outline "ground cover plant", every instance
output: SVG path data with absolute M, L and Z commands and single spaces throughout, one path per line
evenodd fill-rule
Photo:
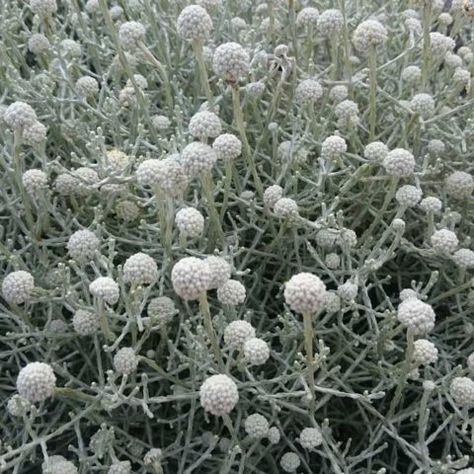
M 474 111 L 474 3 L 470 0 L 253 0 L 3 0 L 0 11 L 0 472 L 57 474 L 204 473 L 410 473 L 474 474 L 474 272 L 473 229 Z

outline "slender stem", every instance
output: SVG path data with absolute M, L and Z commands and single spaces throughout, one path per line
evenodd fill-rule
M 219 240 L 222 244 L 224 240 L 224 232 L 223 232 L 219 215 L 214 198 L 214 186 L 211 174 L 207 171 L 201 173 L 201 180 L 203 192 L 206 200 L 210 219 L 210 228 L 209 243 L 210 251 L 214 250 L 215 245 Z
M 422 88 L 425 89 L 427 88 L 427 82 L 428 82 L 431 63 L 431 37 L 430 39 L 431 21 L 432 6 L 431 2 L 425 2 L 423 13 L 423 45 L 422 60 L 423 58 L 422 67 Z
M 376 120 L 376 107 L 377 85 L 377 74 L 376 51 L 375 46 L 371 45 L 369 48 L 369 72 L 370 80 L 369 78 L 370 86 L 369 115 L 369 119 L 370 141 L 374 140 L 375 136 Z
M 104 304 L 103 300 L 101 298 L 97 299 L 97 306 L 100 324 L 102 333 L 108 340 L 112 341 L 114 340 L 114 336 L 109 327 L 107 315 L 105 311 Z
M 226 160 L 224 164 L 225 166 L 225 175 L 224 192 L 224 196 L 223 203 L 221 208 L 220 219 L 222 220 L 224 217 L 227 209 L 229 197 L 231 186 L 233 170 L 233 162 L 230 160 Z
M 304 340 L 306 356 L 307 366 L 307 382 L 309 386 L 311 395 L 311 406 L 313 411 L 314 407 L 316 398 L 315 394 L 314 361 L 313 339 L 314 335 L 312 324 L 312 317 L 310 313 L 303 313 L 304 329 Z
M 241 137 L 243 145 L 243 153 L 252 174 L 256 191 L 260 198 L 263 196 L 263 186 L 259 176 L 247 137 L 240 100 L 239 84 L 234 84 L 232 87 L 232 94 L 235 123 Z
M 207 298 L 207 294 L 205 292 L 201 294 L 199 299 L 200 307 L 201 312 L 203 316 L 205 328 L 211 343 L 212 350 L 220 371 L 224 373 L 225 367 L 215 332 L 213 326 L 211 317 L 210 310 Z
M 209 109 L 211 107 L 213 100 L 213 96 L 210 88 L 208 76 L 203 54 L 203 43 L 200 41 L 193 41 L 192 44 L 195 56 L 197 61 L 199 72 L 201 84 L 204 93 L 208 101 Z

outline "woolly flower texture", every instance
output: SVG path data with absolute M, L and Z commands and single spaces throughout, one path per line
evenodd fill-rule
M 324 307 L 325 296 L 326 292 L 326 287 L 319 277 L 312 274 L 303 272 L 293 276 L 285 285 L 284 294 L 285 300 L 292 310 L 298 313 L 305 314 L 315 314 Z

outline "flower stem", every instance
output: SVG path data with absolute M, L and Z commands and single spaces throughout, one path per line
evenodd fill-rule
M 314 361 L 313 340 L 314 334 L 312 324 L 312 317 L 310 313 L 303 313 L 304 329 L 304 340 L 306 356 L 307 368 L 307 382 L 309 386 L 311 395 L 311 407 L 314 408 L 315 400 L 316 400 L 315 393 L 314 365 Z
M 200 79 L 202 88 L 205 95 L 208 101 L 209 108 L 210 110 L 213 100 L 213 96 L 209 84 L 209 80 L 203 54 L 203 43 L 197 40 L 192 42 L 193 49 L 195 54 L 198 65 Z
M 217 339 L 212 323 L 211 315 L 206 293 L 205 292 L 201 294 L 199 299 L 200 307 L 201 312 L 203 316 L 205 328 L 211 343 L 212 350 L 215 358 L 218 364 L 219 369 L 223 374 L 225 367 L 222 357 Z

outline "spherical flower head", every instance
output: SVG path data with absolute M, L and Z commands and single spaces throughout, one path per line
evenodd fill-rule
M 162 322 L 167 323 L 171 321 L 173 317 L 177 312 L 174 301 L 170 298 L 165 296 L 157 297 L 151 299 L 147 307 L 147 314 L 153 321 L 161 323 Z
M 466 377 L 455 377 L 452 381 L 450 385 L 450 394 L 453 399 L 455 403 L 463 407 L 465 406 L 468 407 L 474 405 L 474 382 L 470 378 Z
M 139 252 L 129 257 L 125 262 L 123 268 L 123 273 L 124 281 L 133 285 L 149 285 L 155 283 L 158 277 L 158 270 L 157 265 L 153 258 L 146 254 Z
M 183 167 L 186 173 L 190 176 L 194 176 L 204 171 L 211 171 L 217 160 L 217 154 L 210 145 L 198 142 L 193 142 L 186 146 L 181 154 Z
M 324 308 L 327 313 L 332 314 L 337 313 L 341 308 L 341 299 L 336 292 L 328 291 L 325 296 L 324 304 Z
M 467 468 L 463 469 L 456 471 L 456 474 L 474 474 L 474 468 Z
M 208 138 L 214 138 L 218 136 L 221 132 L 221 123 L 219 117 L 215 113 L 208 111 L 202 111 L 195 114 L 191 119 L 189 125 L 189 131 L 192 136 L 199 139 L 204 141 Z
M 261 439 L 266 437 L 269 429 L 269 424 L 266 418 L 259 414 L 252 414 L 245 419 L 244 423 L 244 427 L 246 432 L 251 439 Z
M 416 95 L 411 99 L 410 103 L 410 107 L 414 113 L 419 115 L 424 118 L 428 118 L 433 115 L 435 108 L 435 103 L 433 97 L 430 95 L 425 93 L 421 93 Z
M 161 449 L 157 448 L 151 448 L 145 455 L 143 459 L 145 465 L 151 465 L 155 462 L 160 460 L 163 454 Z
M 462 46 L 457 50 L 457 54 L 463 59 L 464 63 L 469 64 L 470 64 L 474 57 L 474 54 L 468 46 Z
M 349 93 L 348 90 L 347 86 L 343 85 L 335 85 L 330 89 L 329 94 L 329 98 L 334 102 L 337 104 L 346 99 L 347 99 Z
M 49 456 L 47 464 L 45 461 L 42 465 L 42 470 L 43 474 L 78 474 L 78 470 L 76 466 L 72 462 L 65 459 L 64 457 L 56 455 L 57 456 Z
M 10 415 L 14 417 L 22 417 L 28 413 L 33 407 L 32 403 L 26 399 L 17 394 L 15 394 L 8 400 L 7 405 L 7 410 Z
M 115 369 L 119 374 L 124 375 L 129 375 L 137 370 L 139 360 L 138 357 L 135 353 L 134 349 L 130 347 L 123 347 L 114 355 L 113 362 Z
M 213 69 L 216 74 L 227 82 L 236 83 L 242 78 L 244 78 L 248 75 L 250 67 L 250 57 L 246 50 L 239 44 L 234 42 L 229 42 L 223 44 L 216 48 L 213 59 Z
M 412 175 L 414 171 L 415 167 L 415 159 L 412 153 L 407 150 L 400 148 L 396 148 L 388 153 L 383 161 L 383 165 L 386 171 L 390 176 L 397 177 L 406 177 Z
M 72 58 L 78 58 L 80 57 L 82 52 L 81 49 L 81 45 L 77 42 L 71 39 L 64 39 L 60 44 L 60 48 L 62 53 Z
M 303 272 L 293 276 L 285 285 L 284 296 L 286 303 L 294 311 L 301 314 L 310 314 L 312 315 L 323 309 L 326 295 L 326 287 L 319 277 L 309 273 Z
M 430 46 L 433 57 L 442 58 L 449 52 L 454 50 L 455 44 L 455 40 L 441 33 L 435 31 L 430 33 Z
M 401 291 L 399 295 L 400 301 L 404 301 L 410 298 L 414 298 L 418 299 L 418 294 L 415 290 L 408 288 L 406 288 Z
M 237 386 L 231 378 L 223 374 L 217 374 L 206 379 L 200 388 L 200 402 L 204 410 L 216 416 L 222 416 L 230 413 L 234 408 L 239 400 L 239 396 Z
M 114 5 L 109 9 L 109 13 L 112 20 L 115 21 L 119 19 L 122 15 L 123 13 L 123 9 L 118 5 Z
M 369 19 L 358 25 L 353 34 L 353 43 L 356 49 L 360 52 L 366 52 L 370 47 L 374 48 L 383 45 L 387 39 L 387 30 L 381 23 L 376 20 Z
M 297 16 L 296 21 L 297 26 L 301 28 L 308 27 L 313 27 L 313 28 L 317 27 L 318 17 L 319 19 L 319 12 L 317 8 L 311 7 L 305 7 L 299 12 Z
M 246 361 L 251 365 L 262 365 L 267 362 L 270 356 L 270 349 L 267 343 L 263 340 L 259 338 L 254 337 L 245 341 L 243 347 L 243 351 Z
M 211 270 L 212 278 L 208 289 L 214 289 L 218 288 L 222 286 L 230 279 L 231 275 L 231 266 L 224 258 L 215 256 L 209 256 L 205 260 Z
M 163 160 L 153 159 L 149 159 L 142 162 L 138 167 L 136 171 L 136 176 L 138 184 L 143 187 L 154 187 L 160 184 L 161 176 L 163 169 Z
M 144 41 L 146 32 L 146 29 L 143 24 L 135 21 L 129 21 L 121 24 L 119 30 L 119 40 L 124 49 L 131 51 L 133 51 L 137 49 L 140 43 Z
M 42 144 L 46 141 L 47 133 L 47 128 L 41 123 L 36 121 L 31 124 L 24 127 L 22 131 L 22 139 L 24 143 L 33 147 L 38 146 Z
M 364 157 L 371 161 L 381 161 L 385 159 L 389 152 L 388 146 L 383 143 L 379 141 L 369 143 L 364 150 Z
M 42 18 L 51 17 L 57 10 L 57 5 L 56 0 L 29 0 L 29 5 L 32 12 Z
M 245 86 L 245 90 L 247 94 L 250 98 L 255 99 L 259 97 L 264 93 L 265 89 L 265 83 L 262 81 L 255 81 L 249 83 Z
M 107 303 L 112 305 L 118 302 L 120 294 L 119 286 L 112 278 L 108 277 L 99 277 L 89 284 L 89 290 L 94 297 L 102 299 Z
M 236 306 L 243 303 L 246 297 L 246 291 L 244 286 L 238 281 L 230 279 L 217 289 L 217 297 L 220 303 L 227 306 Z
M 323 95 L 323 89 L 320 83 L 315 79 L 310 78 L 302 81 L 298 84 L 295 90 L 295 98 L 297 102 L 303 105 L 313 104 L 320 100 Z
M 189 179 L 181 163 L 179 154 L 173 154 L 160 161 L 161 168 L 161 172 L 157 177 L 157 184 L 168 194 L 173 197 L 176 197 L 182 194 L 186 189 L 189 183 Z
M 33 362 L 28 364 L 20 370 L 16 383 L 16 385 L 19 395 L 31 402 L 41 402 L 53 396 L 56 385 L 56 377 L 53 370 L 50 365 L 40 362 Z
M 273 209 L 277 201 L 278 201 L 282 198 L 283 194 L 283 190 L 281 186 L 277 185 L 274 185 L 270 186 L 264 191 L 263 198 L 264 203 L 268 208 Z
M 267 437 L 270 443 L 274 445 L 274 444 L 278 444 L 280 442 L 281 436 L 279 429 L 277 427 L 273 426 L 274 427 L 270 427 L 267 433 Z
M 97 172 L 91 168 L 87 167 L 80 167 L 75 170 L 74 175 L 77 180 L 77 186 L 75 190 L 75 194 L 79 196 L 85 197 L 89 196 L 92 190 L 95 189 L 95 185 L 99 182 L 99 178 Z
M 307 427 L 302 430 L 299 436 L 299 442 L 302 447 L 309 450 L 313 449 L 321 445 L 323 440 L 322 434 L 320 430 L 316 428 Z
M 34 277 L 28 272 L 20 270 L 21 271 L 16 271 L 9 274 L 5 277 L 2 283 L 2 293 L 5 300 L 10 304 L 21 304 L 27 302 L 30 298 L 34 289 Z
M 132 474 L 132 467 L 130 461 L 117 461 L 119 462 L 114 462 L 109 468 L 107 472 L 107 474 Z
M 236 320 L 228 324 L 224 330 L 224 341 L 227 348 L 231 350 L 240 350 L 243 348 L 243 344 L 248 340 L 255 337 L 255 328 L 251 324 L 246 321 L 240 320 Z
M 394 197 L 401 206 L 410 207 L 414 207 L 420 202 L 422 195 L 422 191 L 418 188 L 414 186 L 410 185 L 404 185 L 398 189 Z
M 3 120 L 11 129 L 16 130 L 20 130 L 26 127 L 33 125 L 37 120 L 36 114 L 31 106 L 21 101 L 17 101 L 9 105 L 6 109 L 3 115 Z
M 284 219 L 288 219 L 290 220 L 298 216 L 298 205 L 293 199 L 289 198 L 281 198 L 274 204 L 273 211 L 277 217 Z
M 344 301 L 347 302 L 352 302 L 357 297 L 358 291 L 358 286 L 352 282 L 348 281 L 343 284 L 338 286 L 337 291 L 338 296 Z
M 299 467 L 301 463 L 299 456 L 295 453 L 291 452 L 288 452 L 284 454 L 280 460 L 280 465 L 284 472 L 292 473 L 296 471 Z
M 435 314 L 432 307 L 428 304 L 423 302 L 416 298 L 408 298 L 400 303 L 397 312 L 397 317 L 401 324 L 405 326 L 407 329 L 411 330 L 414 335 L 423 335 L 429 333 L 434 328 L 435 318 Z
M 447 177 L 445 184 L 446 192 L 452 197 L 456 199 L 464 199 L 469 198 L 472 194 L 474 190 L 474 180 L 472 176 L 468 173 L 461 171 L 455 171 Z
M 449 67 L 450 67 L 454 69 L 458 68 L 462 68 L 463 64 L 463 61 L 461 57 L 456 54 L 449 52 L 445 55 L 444 59 L 444 63 Z
M 212 146 L 219 159 L 226 161 L 231 161 L 237 158 L 241 155 L 242 148 L 242 144 L 239 138 L 232 134 L 226 133 L 218 136 L 214 141 Z
M 204 225 L 205 223 L 203 215 L 196 209 L 189 207 L 180 210 L 176 213 L 175 220 L 177 226 L 181 234 L 186 237 L 193 238 L 199 238 L 202 234 L 204 230 Z
M 465 69 L 461 67 L 458 67 L 454 72 L 452 77 L 453 83 L 459 86 L 460 86 L 468 91 L 470 91 L 472 79 L 469 70 Z
M 68 173 L 62 173 L 57 176 L 54 185 L 56 190 L 60 195 L 65 196 L 70 196 L 74 194 L 79 184 L 77 178 Z
M 98 94 L 99 90 L 99 85 L 96 79 L 90 76 L 83 76 L 77 80 L 75 86 L 76 93 L 80 96 L 85 98 L 94 96 Z
M 342 30 L 344 26 L 344 18 L 340 10 L 334 9 L 329 9 L 322 12 L 317 19 L 317 23 L 318 29 L 322 36 L 329 36 L 338 35 Z
M 340 267 L 341 259 L 339 255 L 335 253 L 330 253 L 328 254 L 327 254 L 324 260 L 326 266 L 330 269 L 334 270 L 339 268 Z
M 337 105 L 334 110 L 335 114 L 338 119 L 338 126 L 345 127 L 356 124 L 359 120 L 358 115 L 359 113 L 358 104 L 351 100 L 344 100 Z
M 117 217 L 122 220 L 126 222 L 131 222 L 138 218 L 139 214 L 140 214 L 140 210 L 136 204 L 132 201 L 128 200 L 122 200 L 117 203 L 114 210 Z
M 213 26 L 212 19 L 204 8 L 198 5 L 191 5 L 184 8 L 177 19 L 177 30 L 180 37 L 186 40 L 191 40 L 203 42 L 209 38 Z
M 335 160 L 342 156 L 347 150 L 347 145 L 345 139 L 337 135 L 332 136 L 328 137 L 323 141 L 321 151 L 321 158 L 328 160 Z
M 27 45 L 30 52 L 36 55 L 46 54 L 50 49 L 51 45 L 47 37 L 41 33 L 32 34 L 29 39 Z
M 72 321 L 73 327 L 75 332 L 82 336 L 87 336 L 95 334 L 99 331 L 100 327 L 100 323 L 99 318 L 97 314 L 85 310 L 79 309 L 74 313 Z
M 193 257 L 185 257 L 178 261 L 174 266 L 172 270 L 171 277 L 174 290 L 178 295 L 185 300 L 194 300 L 199 299 L 200 296 L 207 291 L 212 280 L 212 272 L 207 263 L 203 260 Z
M 100 246 L 100 241 L 94 233 L 86 229 L 74 232 L 69 239 L 66 247 L 71 258 L 80 262 L 86 262 L 93 259 Z
M 305 163 L 307 161 L 308 153 L 307 149 L 301 146 L 298 142 L 294 142 L 293 140 L 287 140 L 280 143 L 277 150 L 279 159 L 283 162 L 299 164 Z
M 42 170 L 36 169 L 30 169 L 23 173 L 22 178 L 22 182 L 26 192 L 30 197 L 35 198 L 39 197 L 48 187 L 48 179 L 46 174 Z
M 430 241 L 432 246 L 435 251 L 441 254 L 452 254 L 456 249 L 459 243 L 459 241 L 455 233 L 447 229 L 442 229 L 434 232 L 431 237 Z
M 452 259 L 457 266 L 463 269 L 474 269 L 474 252 L 469 249 L 460 249 L 456 251 L 452 254 Z
M 427 365 L 436 363 L 438 359 L 438 350 L 432 342 L 425 339 L 419 339 L 414 342 L 413 360 L 416 365 Z
M 401 79 L 406 82 L 412 84 L 419 82 L 421 78 L 421 70 L 418 66 L 412 65 L 410 65 L 405 68 L 402 71 L 401 75 Z
M 420 202 L 420 207 L 424 212 L 429 213 L 434 213 L 432 214 L 439 213 L 442 209 L 442 201 L 439 199 L 435 197 L 430 196 L 425 198 Z
M 153 115 L 151 118 L 152 125 L 158 130 L 162 131 L 166 130 L 171 126 L 171 122 L 169 118 L 164 115 L 160 115 L 156 114 L 158 115 Z

